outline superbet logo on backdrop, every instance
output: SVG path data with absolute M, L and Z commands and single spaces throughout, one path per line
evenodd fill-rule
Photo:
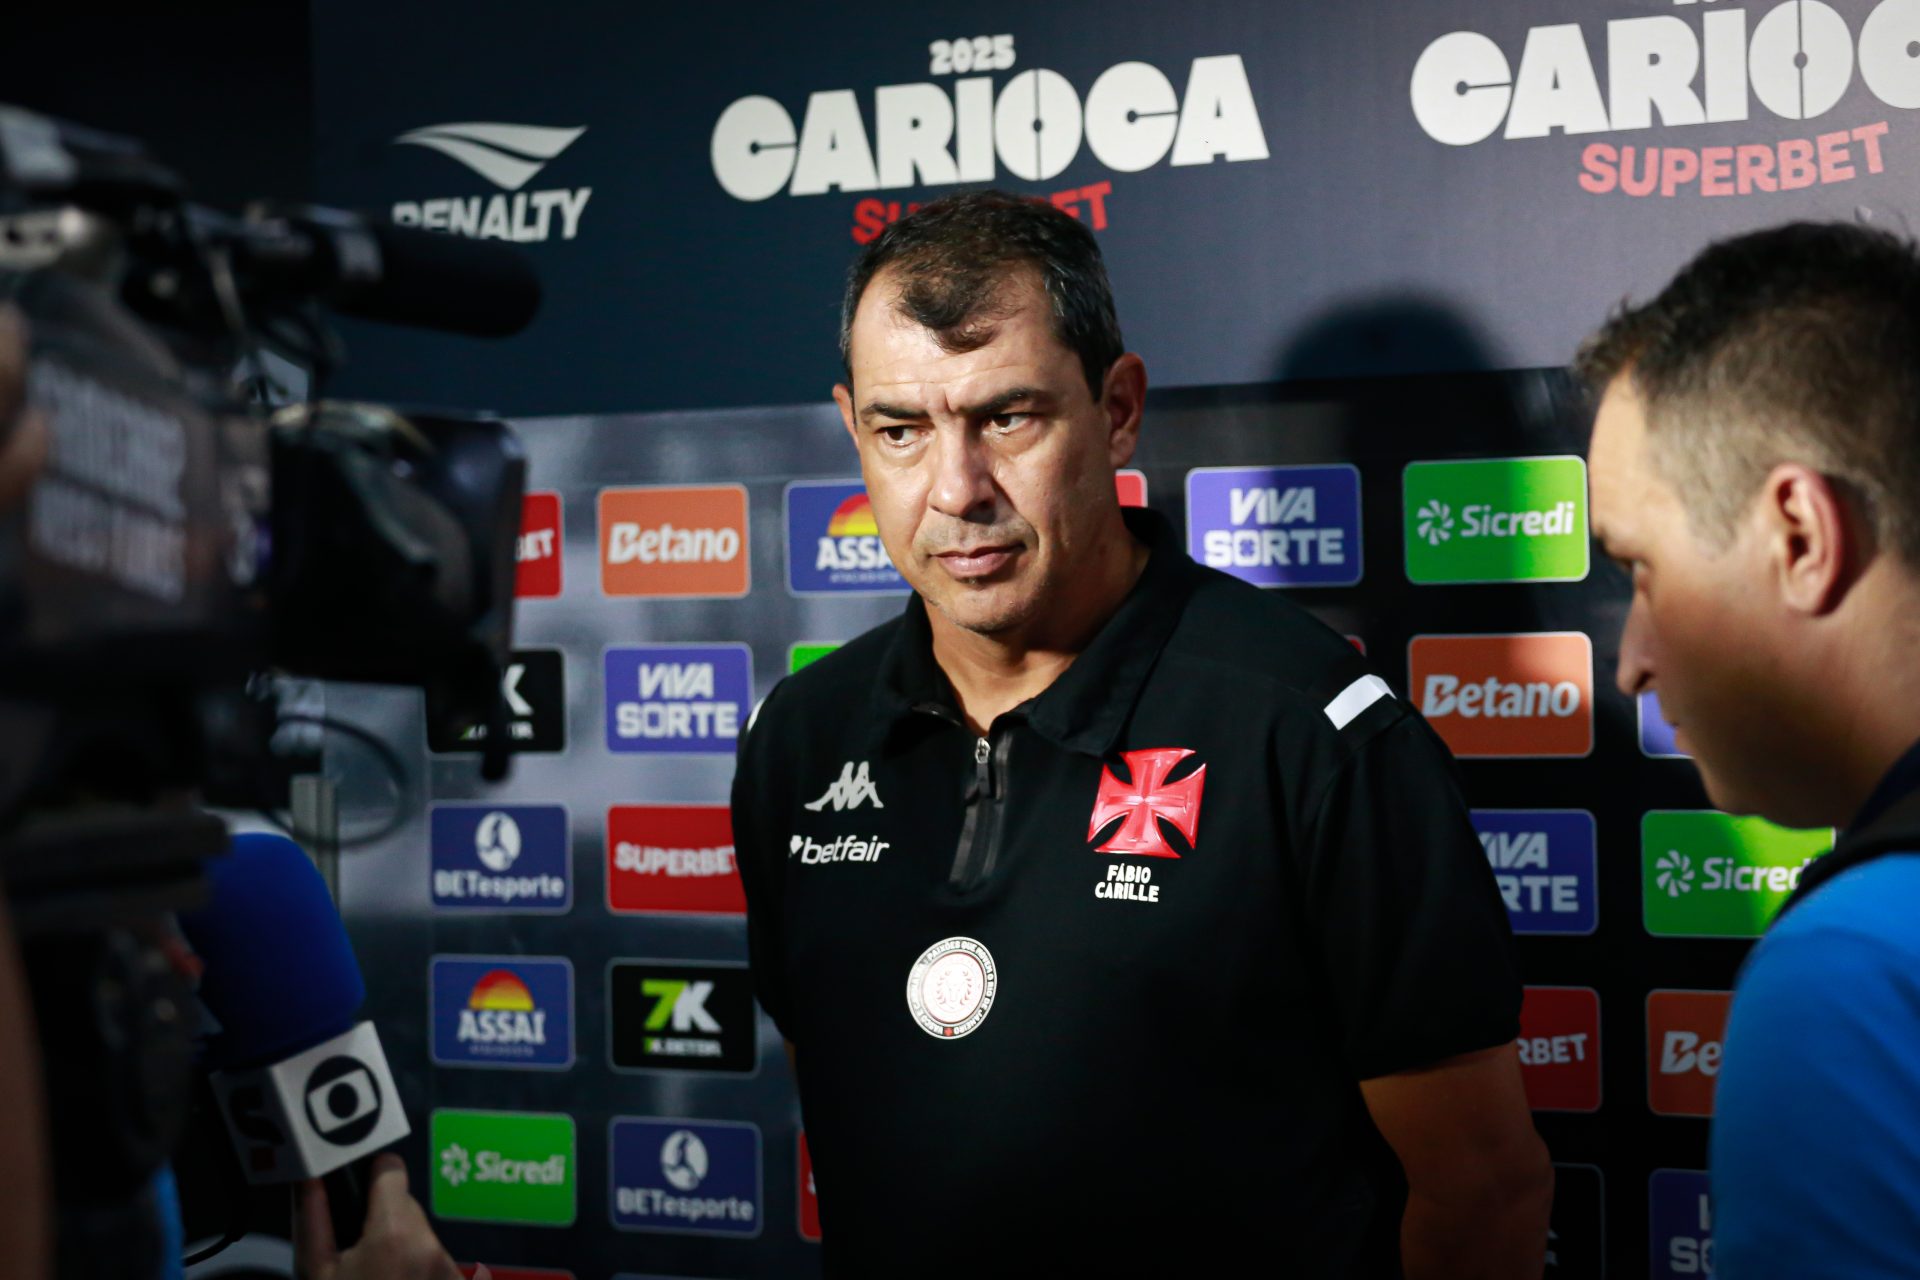
M 612 596 L 736 598 L 748 595 L 750 583 L 747 494 L 743 485 L 730 484 L 713 486 L 616 488 L 603 490 L 599 496 L 599 536 L 603 593 Z
M 563 526 L 561 496 L 556 492 L 529 492 L 524 497 L 521 531 L 516 542 L 516 578 L 515 595 L 519 598 L 552 598 L 562 594 L 562 532 Z
M 1591 640 L 1584 633 L 1416 636 L 1409 646 L 1410 686 L 1420 710 L 1457 757 L 1581 757 L 1590 754 L 1593 743 L 1593 672 Z
M 607 810 L 607 905 L 615 912 L 681 915 L 744 916 L 746 904 L 736 864 L 729 809 L 724 805 L 616 805 Z
M 1880 105 L 1901 110 L 1920 108 L 1920 84 L 1912 73 L 1914 43 L 1920 39 L 1920 10 L 1908 0 L 1884 0 L 1867 13 L 1856 33 L 1840 10 L 1820 0 L 1784 0 L 1761 13 L 1728 6 L 1609 20 L 1603 35 L 1569 21 L 1514 33 L 1508 44 L 1522 48 L 1516 65 L 1495 39 L 1475 31 L 1451 31 L 1430 42 L 1414 65 L 1410 88 L 1412 112 L 1426 135 L 1443 144 L 1467 147 L 1501 134 L 1507 140 L 1608 133 L 1745 122 L 1763 113 L 1789 121 L 1815 120 L 1835 109 L 1857 79 Z M 1755 137 L 1737 144 L 1696 147 L 1591 143 L 1582 150 L 1579 187 L 1593 195 L 1722 197 L 1791 190 L 1842 182 L 1886 169 L 1881 145 L 1890 125 L 1883 119 L 1845 123 L 1809 137 Z
M 1655 990 L 1647 998 L 1648 1093 L 1649 1109 L 1659 1115 L 1711 1117 L 1731 997 L 1730 991 Z
M 798 1140 L 799 1233 L 803 1239 L 814 1242 L 821 1241 L 820 1211 L 811 1155 L 805 1132 L 801 1129 Z
M 1535 1110 L 1585 1112 L 1598 1110 L 1601 1099 L 1599 1002 L 1597 993 L 1590 988 L 1529 986 L 1524 991 L 1518 1044 L 1523 1080 L 1530 1107 Z
M 492 195 L 459 196 L 397 202 L 391 206 L 390 220 L 396 225 L 442 230 L 477 238 L 530 243 L 575 239 L 592 188 L 521 189 L 587 132 L 585 127 L 554 127 L 491 122 L 458 122 L 420 127 L 392 138 L 392 144 L 437 150 L 498 188 Z

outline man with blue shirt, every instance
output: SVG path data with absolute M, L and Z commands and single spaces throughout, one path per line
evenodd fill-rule
M 1653 689 L 1717 807 L 1797 827 L 1839 827 L 1838 848 L 1813 866 L 1739 975 L 1727 1030 L 1711 1144 L 1716 1274 L 1720 1279 L 1920 1276 L 1920 254 L 1910 242 L 1856 225 L 1795 224 L 1719 242 L 1694 259 L 1652 303 L 1621 311 L 1582 349 L 1578 372 L 1601 397 L 1589 454 L 1594 535 L 1634 582 L 1620 648 L 1618 684 L 1630 696 Z

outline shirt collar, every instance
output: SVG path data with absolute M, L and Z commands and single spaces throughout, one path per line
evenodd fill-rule
M 1196 582 L 1200 571 L 1180 546 L 1168 521 L 1156 511 L 1132 507 L 1121 512 L 1130 533 L 1149 547 L 1149 559 L 1137 582 L 1085 649 L 1047 689 L 1023 705 L 1030 725 L 1037 733 L 1067 749 L 1103 758 L 1112 749 Z M 880 663 L 872 702 L 873 746 L 877 751 L 915 715 L 934 714 L 959 719 L 956 700 L 932 653 L 931 631 L 923 601 L 916 595 L 908 601 L 901 624 Z
M 1920 741 L 1916 741 L 1893 765 L 1883 777 L 1853 820 L 1844 830 L 1851 831 L 1861 829 L 1882 815 L 1906 794 L 1920 788 Z

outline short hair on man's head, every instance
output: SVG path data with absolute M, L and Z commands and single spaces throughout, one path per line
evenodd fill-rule
M 899 278 L 898 311 L 931 332 L 942 348 L 953 353 L 974 350 L 992 340 L 998 322 L 1008 315 L 1007 287 L 1023 269 L 1035 272 L 1049 302 L 1054 333 L 1079 359 L 1095 401 L 1101 397 L 1107 370 L 1125 352 L 1111 290 L 1097 241 L 1085 224 L 1047 202 L 996 190 L 980 190 L 942 197 L 893 223 L 867 246 L 850 268 L 843 303 L 839 340 L 842 363 L 851 378 L 851 330 L 857 307 L 869 284 L 884 271 Z
M 1623 376 L 1644 405 L 1650 457 L 1686 504 L 1693 529 L 1708 545 L 1724 547 L 1767 474 L 1781 462 L 1801 462 L 1829 476 L 1861 508 L 1877 539 L 1911 568 L 1920 569 L 1920 254 L 1911 240 L 1851 223 L 1794 223 L 1716 242 L 1695 258 L 1649 304 L 1622 307 L 1580 350 L 1574 370 L 1596 397 Z

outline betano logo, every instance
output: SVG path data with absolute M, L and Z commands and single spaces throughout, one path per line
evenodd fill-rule
M 1795 830 L 1779 827 L 1757 817 L 1736 817 L 1712 811 L 1650 811 L 1642 818 L 1643 907 L 1646 930 L 1654 936 L 1757 938 L 1798 885 L 1804 868 L 1833 846 L 1831 829 Z
M 1410 581 L 1422 584 L 1581 580 L 1587 575 L 1589 564 L 1585 463 L 1575 456 L 1410 463 L 1402 476 L 1407 572 Z
M 747 595 L 750 584 L 747 499 L 744 487 L 734 484 L 702 487 L 613 488 L 599 493 L 599 510 L 602 589 L 608 596 L 739 597 Z
M 425 147 L 450 157 L 502 190 L 489 197 L 476 196 L 395 202 L 390 217 L 395 224 L 445 230 L 477 238 L 542 243 L 552 238 L 557 213 L 561 239 L 572 240 L 578 235 L 580 218 L 591 196 L 591 188 L 524 191 L 520 189 L 585 133 L 586 127 L 556 127 L 490 122 L 458 122 L 421 127 L 393 138 L 394 145 Z
M 997 161 L 1013 178 L 1030 182 L 1053 179 L 1075 161 L 1084 142 L 1096 161 L 1113 172 L 1139 172 L 1168 160 L 1173 167 L 1269 159 L 1268 146 L 1241 55 L 1229 54 L 1193 58 L 1182 95 L 1163 71 L 1144 61 L 1128 61 L 1108 68 L 1092 81 L 1085 97 L 1058 71 L 1028 68 L 1009 78 L 996 94 L 992 76 L 963 74 L 949 83 L 922 82 L 879 86 L 873 91 L 871 117 L 865 116 L 856 90 L 840 88 L 810 93 L 799 128 L 783 103 L 763 95 L 742 96 L 723 109 L 710 136 L 710 156 L 715 177 L 726 193 L 741 201 L 762 201 L 782 192 L 797 196 L 995 181 Z M 1014 38 L 1004 35 L 983 65 L 941 59 L 937 49 L 929 65 L 930 76 L 1012 68 L 1019 57 Z
M 1410 686 L 1419 708 L 1457 757 L 1585 756 L 1592 751 L 1593 736 L 1591 640 L 1581 632 L 1414 637 L 1409 647 Z

